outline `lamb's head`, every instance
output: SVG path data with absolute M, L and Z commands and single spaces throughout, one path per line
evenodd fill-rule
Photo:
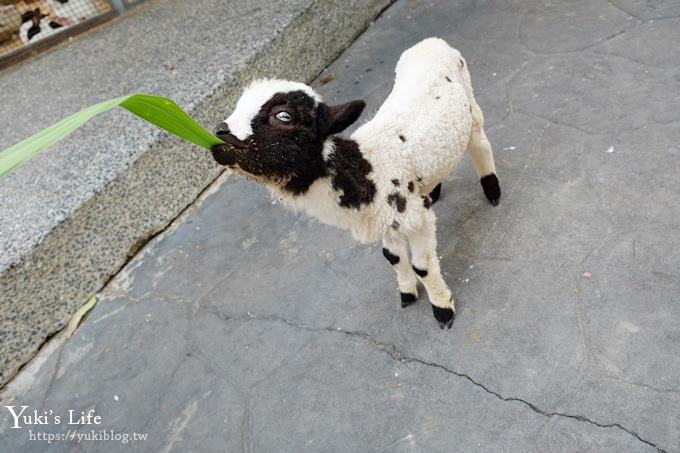
M 212 152 L 214 159 L 222 165 L 226 165 L 236 172 L 270 186 L 276 186 L 295 192 L 304 192 L 311 182 L 323 173 L 323 146 L 328 137 L 343 130 L 357 120 L 365 106 L 364 101 L 355 101 L 335 106 L 329 106 L 322 102 L 321 97 L 308 85 L 290 81 L 266 79 L 253 82 L 242 94 L 233 113 L 215 128 L 214 133 L 228 145 L 214 145 Z

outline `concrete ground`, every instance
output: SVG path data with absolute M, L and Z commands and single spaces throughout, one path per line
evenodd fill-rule
M 259 186 L 233 177 L 222 178 L 173 226 L 147 246 L 100 294 L 100 301 L 71 338 L 54 342 L 3 391 L 2 403 L 58 414 L 94 408 L 102 423 L 93 427 L 121 433 L 148 433 L 147 440 L 123 444 L 117 441 L 30 441 L 29 432 L 66 433 L 74 427 L 56 423 L 12 429 L 9 411 L 2 409 L 0 434 L 4 451 L 64 451 L 425 452 L 582 452 L 680 452 L 680 178 L 680 7 L 677 2 L 630 0 L 550 2 L 525 1 L 509 2 L 451 2 L 397 1 L 328 70 L 315 85 L 329 102 L 363 97 L 374 111 L 390 90 L 395 62 L 403 49 L 432 34 L 445 38 L 465 54 L 494 149 L 504 198 L 496 209 L 487 203 L 468 160 L 444 183 L 442 199 L 436 204 L 443 271 L 460 308 L 453 330 L 439 330 L 423 295 L 416 306 L 400 309 L 394 274 L 380 253 L 380 245 L 360 246 L 346 233 L 282 209 Z M 94 428 L 77 426 L 81 434 Z

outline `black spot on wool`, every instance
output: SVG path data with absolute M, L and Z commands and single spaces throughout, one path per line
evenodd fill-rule
M 41 32 L 41 28 L 40 25 L 33 25 L 28 29 L 27 34 L 27 39 L 30 41 L 33 37 Z
M 399 135 L 399 139 L 403 142 L 406 142 L 406 140 L 405 136 L 401 135 Z
M 440 183 L 433 189 L 429 195 L 430 200 L 431 198 L 431 203 L 433 204 L 440 198 L 441 192 L 441 183 Z
M 447 76 L 445 76 L 445 79 L 449 82 L 451 83 L 452 82 L 450 78 Z
M 415 266 L 412 266 L 413 269 L 416 274 L 422 278 L 426 277 L 428 275 L 428 271 L 425 269 L 420 269 Z
M 382 248 L 382 252 L 384 256 L 391 265 L 395 265 L 399 263 L 400 260 L 399 256 L 393 254 L 386 248 Z
M 401 194 L 397 192 L 393 192 L 387 196 L 387 201 L 390 206 L 395 207 L 399 213 L 405 212 L 406 206 L 406 200 Z
M 398 179 L 393 179 L 391 180 L 392 184 L 396 187 L 399 187 L 400 185 L 400 183 Z
M 374 200 L 376 192 L 376 186 L 367 176 L 372 170 L 372 166 L 363 156 L 356 142 L 350 140 L 334 137 L 335 150 L 331 155 L 327 163 L 333 189 L 342 193 L 340 197 L 340 206 L 359 209 L 364 204 L 369 204 Z
M 414 191 L 414 185 L 413 181 L 409 181 L 407 187 L 409 191 L 409 192 L 413 193 Z

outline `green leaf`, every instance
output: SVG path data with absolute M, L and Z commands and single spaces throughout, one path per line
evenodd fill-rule
M 120 106 L 148 122 L 199 146 L 209 149 L 214 145 L 224 143 L 195 121 L 170 99 L 164 97 L 139 93 L 118 98 L 94 105 L 80 111 L 18 143 L 0 153 L 0 177 L 8 173 L 23 163 L 65 137 L 96 115 L 107 111 L 115 107 Z

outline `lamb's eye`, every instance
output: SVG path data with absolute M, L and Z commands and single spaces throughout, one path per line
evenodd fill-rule
M 284 123 L 287 123 L 291 121 L 292 120 L 292 116 L 287 112 L 286 111 L 282 111 L 276 114 L 276 118 L 280 121 Z

